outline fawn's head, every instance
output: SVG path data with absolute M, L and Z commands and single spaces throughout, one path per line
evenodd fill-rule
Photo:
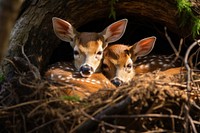
M 111 81 L 114 85 L 119 86 L 125 83 L 128 83 L 134 77 L 135 73 L 134 67 L 133 67 L 135 60 L 136 62 L 137 57 L 144 56 L 150 53 L 153 48 L 154 45 L 156 40 L 156 37 L 149 37 L 143 39 L 131 46 L 121 45 L 123 44 L 118 44 L 112 45 L 107 47 L 104 52 L 103 67 L 103 71 L 107 78 L 111 80 Z
M 58 38 L 59 38 L 64 41 L 69 42 L 74 51 L 74 65 L 83 77 L 88 77 L 93 73 L 97 71 L 99 71 L 101 64 L 103 56 L 103 50 L 107 47 L 108 43 L 114 42 L 121 38 L 125 31 L 128 19 L 123 19 L 116 22 L 110 25 L 101 32 L 100 33 L 90 32 L 77 32 L 75 28 L 68 22 L 64 20 L 55 17 L 51 20 L 53 21 L 53 25 L 54 31 Z

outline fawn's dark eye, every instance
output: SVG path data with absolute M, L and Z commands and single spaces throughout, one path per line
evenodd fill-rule
M 75 56 L 79 55 L 79 52 L 75 50 L 74 53 Z
M 100 55 L 104 52 L 100 51 L 96 53 L 98 54 L 96 55 Z
M 132 64 L 130 62 L 126 67 L 129 69 L 133 68 L 132 67 Z
M 109 68 L 107 64 L 102 64 L 103 69 L 108 69 Z

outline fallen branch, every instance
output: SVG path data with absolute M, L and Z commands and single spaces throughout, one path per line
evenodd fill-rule
M 131 99 L 128 95 L 127 98 L 126 98 L 120 102 L 114 105 L 107 108 L 95 116 L 94 119 L 90 119 L 84 123 L 75 128 L 70 132 L 72 132 L 77 131 L 75 132 L 90 131 L 93 129 L 95 129 L 95 128 L 98 124 L 97 120 L 98 121 L 99 121 L 103 120 L 105 115 L 115 114 L 120 112 L 124 110 L 124 108 L 125 108 L 131 103 Z

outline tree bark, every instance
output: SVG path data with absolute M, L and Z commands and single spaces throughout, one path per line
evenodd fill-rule
M 11 1 L 5 0 L 0 0 L 0 63 L 3 57 L 6 52 L 8 44 L 9 36 L 11 30 L 13 26 L 15 21 L 18 14 L 18 12 L 22 3 L 22 0 L 9 0 Z
M 99 0 L 95 1 L 87 0 L 61 0 L 57 1 L 41 0 L 34 0 L 23 10 L 18 19 L 12 31 L 9 44 L 9 50 L 7 56 L 8 59 L 12 59 L 14 57 L 25 57 L 22 53 L 22 47 L 24 46 L 26 56 L 27 56 L 32 64 L 39 68 L 42 72 L 47 65 L 52 54 L 54 50 L 61 42 L 55 35 L 53 31 L 51 18 L 55 16 L 59 17 L 68 21 L 76 28 L 93 21 L 101 19 L 107 19 L 110 13 L 111 5 L 109 4 L 112 0 Z M 188 33 L 184 32 L 187 28 L 183 29 L 179 28 L 178 12 L 175 0 L 140 0 L 136 1 L 128 0 L 122 0 L 124 1 L 119 1 L 114 5 L 117 16 L 129 16 L 144 17 L 152 21 L 160 23 L 163 25 L 168 27 L 168 29 L 174 32 L 179 36 L 183 37 L 188 35 Z M 5 60 L 3 63 L 3 68 L 5 76 L 13 73 L 14 69 L 10 63 Z M 102 27 L 102 29 L 106 27 Z

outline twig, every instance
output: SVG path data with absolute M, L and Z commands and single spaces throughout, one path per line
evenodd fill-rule
M 165 35 L 168 41 L 174 52 L 176 56 L 176 57 L 172 62 L 172 64 L 179 58 L 183 59 L 179 56 L 179 55 L 181 51 L 181 48 L 183 43 L 183 39 L 181 37 L 178 50 L 178 52 L 174 45 L 172 41 L 167 32 L 167 27 L 164 27 L 165 33 Z
M 197 64 L 200 64 L 200 62 L 198 62 L 199 57 L 198 59 L 199 56 L 200 58 L 200 46 L 197 51 L 194 53 L 196 54 L 195 67 L 199 65 Z
M 168 34 L 167 31 L 167 27 L 164 27 L 165 33 L 165 35 L 169 43 L 173 50 L 177 57 L 178 52 L 171 40 L 171 39 Z
M 20 72 L 18 68 L 16 66 L 13 61 L 7 58 L 5 58 L 3 59 L 11 63 L 18 73 L 20 74 Z
M 32 133 L 35 132 L 41 128 L 42 128 L 51 124 L 52 123 L 57 122 L 55 121 L 59 121 L 59 119 L 54 119 L 52 120 L 40 125 L 41 126 L 36 127 L 30 131 L 26 132 L 28 133 Z
M 171 83 L 173 82 L 170 83 L 157 81 L 154 83 L 161 85 L 165 85 L 174 86 L 186 88 L 187 86 L 183 84 L 177 83 Z
M 185 115 L 186 123 L 185 132 L 187 133 L 188 131 L 188 125 L 189 117 L 188 119 L 189 115 L 189 111 L 190 103 L 190 99 L 189 101 L 190 97 L 191 87 L 190 88 L 191 82 L 191 69 L 188 63 L 188 59 L 190 52 L 197 44 L 200 45 L 200 40 L 198 40 L 191 45 L 190 46 L 186 52 L 184 60 L 185 66 L 187 70 L 187 95 L 188 99 L 187 106 L 189 106 L 185 108 Z
M 40 74 L 37 68 L 32 64 L 31 63 L 27 56 L 26 55 L 24 49 L 24 45 L 26 44 L 23 44 L 22 47 L 22 55 L 24 56 L 28 63 L 29 67 L 29 68 L 32 72 L 35 78 L 37 79 L 41 79 Z
M 159 85 L 164 85 L 175 86 L 185 88 L 187 88 L 187 85 L 178 83 L 171 83 L 173 82 L 170 83 L 157 81 L 155 83 Z M 196 90 L 199 88 L 197 87 L 193 87 L 195 86 L 191 87 Z M 195 79 L 195 81 L 196 81 L 196 80 Z
M 179 133 L 181 132 L 177 132 L 168 130 L 160 129 L 156 129 L 158 130 L 154 130 L 143 132 L 141 133 L 167 133 L 171 132 L 175 133 Z
M 31 115 L 35 112 L 41 107 L 47 104 L 50 104 L 51 103 L 63 101 L 63 99 L 52 99 L 54 100 L 47 101 L 39 105 L 35 108 L 29 113 L 28 113 L 27 117 L 31 117 Z
M 194 133 L 198 133 L 193 121 L 190 115 L 189 114 L 188 118 L 192 128 Z
M 119 118 L 123 119 L 132 118 L 171 118 L 178 119 L 183 121 L 184 119 L 185 118 L 175 115 L 161 114 L 138 114 L 136 115 L 107 115 L 103 116 L 104 120 L 106 118 Z
M 18 104 L 11 106 L 1 109 L 0 108 L 0 112 L 3 111 L 17 108 L 28 105 L 42 102 L 42 100 L 34 100 L 30 101 Z
M 126 119 L 135 118 L 172 118 L 177 119 L 183 121 L 185 120 L 183 117 L 175 115 L 161 114 L 139 114 L 135 115 L 105 115 L 102 117 L 103 119 L 114 118 Z M 198 121 L 192 120 L 193 123 L 199 125 L 200 125 L 200 122 Z
M 22 78 L 20 77 L 19 76 L 19 80 L 18 80 L 20 84 L 26 87 L 31 88 L 38 88 L 38 86 L 26 84 L 22 82 Z
M 20 114 L 22 118 L 22 121 L 24 129 L 23 128 L 24 132 L 27 132 L 27 128 L 26 123 L 27 125 L 24 113 L 23 114 L 22 110 L 20 110 Z
M 198 106 L 194 101 L 190 104 L 192 105 L 198 109 L 199 110 L 200 110 L 200 106 Z
M 103 116 L 111 114 L 115 114 L 121 111 L 128 106 L 131 102 L 131 99 L 128 95 L 127 98 L 126 98 L 120 102 L 115 105 L 111 106 L 110 106 L 95 116 L 94 119 L 97 120 L 101 121 L 103 118 Z M 80 125 L 79 125 L 73 129 L 72 130 L 71 132 L 75 132 L 74 131 L 78 132 L 85 131 L 89 131 L 97 126 L 98 123 L 92 119 L 92 120 L 90 119 L 88 120 L 84 123 Z
M 104 121 L 104 124 L 113 128 L 121 129 L 125 129 L 125 127 L 124 126 L 120 126 L 111 124 Z M 99 123 L 102 122 L 98 120 L 93 117 L 85 112 L 86 111 L 81 110 L 82 114 L 89 118 L 90 119 L 95 121 Z
M 30 61 L 26 55 L 24 51 L 24 45 L 26 44 L 24 44 L 20 47 L 22 47 L 21 50 L 22 50 L 22 54 L 25 58 L 30 66 L 30 63 L 31 65 Z

